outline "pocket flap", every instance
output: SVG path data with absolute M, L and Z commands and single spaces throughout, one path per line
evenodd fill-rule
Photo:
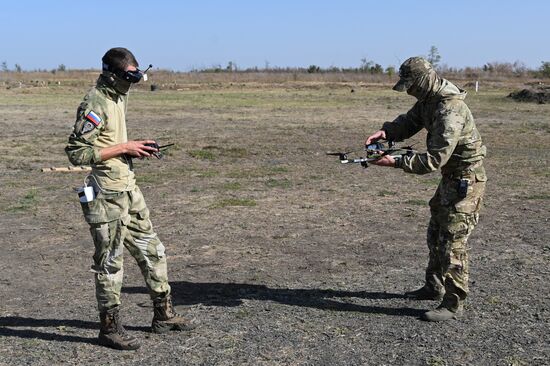
M 130 223 L 131 219 L 131 216 L 129 215 L 125 215 L 121 217 L 121 221 L 124 226 L 126 226 Z
M 138 218 L 142 220 L 149 218 L 149 210 L 146 206 L 144 209 L 140 210 L 137 214 Z
M 474 170 L 476 181 L 481 182 L 486 182 L 487 180 L 485 169 L 482 165 L 481 167 L 479 167 Z

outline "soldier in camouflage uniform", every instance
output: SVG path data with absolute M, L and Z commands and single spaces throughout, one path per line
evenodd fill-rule
M 441 169 L 442 178 L 436 192 L 429 204 L 431 216 L 427 232 L 427 242 L 429 249 L 429 260 L 425 277 L 425 285 L 416 291 L 406 292 L 406 297 L 419 300 L 443 300 L 439 307 L 423 314 L 422 319 L 429 321 L 442 321 L 455 318 L 461 314 L 463 303 L 468 293 L 468 253 L 467 240 L 478 221 L 478 215 L 487 180 L 483 163 L 486 151 L 469 109 L 464 101 L 466 93 L 448 81 L 438 76 L 431 64 L 421 57 L 411 57 L 402 64 L 399 71 L 400 79 L 393 89 L 397 91 L 405 91 L 417 99 L 416 104 L 405 114 L 398 116 L 394 121 L 384 123 L 381 129 L 367 138 L 366 145 L 381 139 L 393 141 L 401 141 L 414 135 L 423 128 L 427 130 L 427 153 L 416 153 L 395 157 L 387 155 L 373 164 L 398 168 L 413 174 L 425 174 Z
M 118 349 L 136 349 L 140 346 L 135 338 L 126 333 L 119 319 L 120 295 L 123 277 L 123 247 L 127 248 L 130 253 L 137 261 L 154 305 L 152 332 L 162 333 L 172 330 L 186 330 L 194 328 L 194 322 L 186 319 L 174 311 L 171 299 L 171 289 L 168 281 L 165 248 L 153 230 L 148 210 L 141 192 L 135 181 L 131 157 L 142 158 L 151 156 L 158 149 L 145 145 L 155 140 L 128 141 L 125 117 L 128 94 L 131 84 L 139 82 L 143 75 L 133 54 L 125 48 L 113 48 L 103 56 L 103 70 L 95 86 L 88 93 L 79 107 L 73 132 L 65 149 L 71 163 L 77 165 L 91 165 L 93 173 L 86 179 L 94 188 L 96 196 L 91 202 L 81 204 L 85 219 L 89 225 L 95 248 L 92 270 L 95 276 L 96 294 L 101 323 L 99 338 L 100 344 Z

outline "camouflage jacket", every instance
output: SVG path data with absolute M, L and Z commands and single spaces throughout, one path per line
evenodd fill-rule
M 474 119 L 464 100 L 467 93 L 445 79 L 441 79 L 441 83 L 436 90 L 431 91 L 426 99 L 420 100 L 405 114 L 398 116 L 394 121 L 384 123 L 382 128 L 386 133 L 386 139 L 394 141 L 401 141 L 414 135 L 424 127 L 428 132 L 426 140 L 427 152 L 423 153 L 414 153 L 403 157 L 396 167 L 400 168 L 409 173 L 424 174 L 441 169 L 442 174 L 454 174 L 476 166 L 480 166 L 483 159 L 486 154 L 486 150 L 475 124 Z
M 135 186 L 135 177 L 131 165 L 131 161 L 123 156 L 117 157 L 102 161 L 100 155 L 100 149 L 127 142 L 127 136 L 125 116 L 127 101 L 127 96 L 119 94 L 105 82 L 104 77 L 100 76 L 95 87 L 89 91 L 78 108 L 74 128 L 65 150 L 71 163 L 75 165 L 92 165 L 92 174 L 101 188 L 113 191 L 131 191 Z

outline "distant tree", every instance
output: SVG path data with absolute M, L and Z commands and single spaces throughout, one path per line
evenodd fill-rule
M 517 75 L 518 76 L 524 76 L 527 72 L 528 69 L 526 65 L 522 62 L 518 60 L 514 62 L 512 66 L 513 68 L 513 73 Z
M 359 68 L 361 72 L 367 72 L 373 67 L 374 63 L 373 61 L 369 60 L 365 57 L 360 60 L 361 62 L 361 63 Z
M 501 62 L 495 61 L 497 62 L 492 62 L 488 63 L 483 66 L 483 71 L 491 73 L 489 74 L 500 75 L 509 75 L 513 73 L 514 69 L 514 65 L 508 62 Z
M 542 76 L 548 78 L 550 78 L 550 62 L 545 62 L 543 61 L 541 66 L 539 70 L 540 71 Z
M 2 61 L 2 66 L 0 66 L 1 67 L 3 72 L 10 71 L 10 69 L 8 67 L 8 63 L 6 61 Z
M 442 74 L 449 73 L 453 73 L 455 70 L 447 64 L 445 63 L 439 65 L 437 71 Z
M 314 65 L 310 65 L 307 70 L 308 73 L 319 73 L 321 70 L 322 69 L 318 66 Z
M 66 66 L 63 64 L 61 64 L 57 67 L 57 71 L 62 72 L 66 71 Z
M 231 61 L 229 61 L 226 67 L 226 70 L 230 72 L 237 71 L 238 69 L 237 64 L 235 62 Z
M 382 74 L 384 71 L 383 66 L 377 63 L 369 69 L 370 73 L 373 74 Z
M 427 55 L 427 60 L 431 63 L 434 68 L 437 68 L 438 65 L 441 60 L 441 56 L 440 55 L 437 47 L 435 46 L 431 46 L 428 56 Z
M 390 66 L 386 67 L 385 71 L 388 76 L 391 77 L 396 73 L 396 70 L 394 66 Z
M 478 79 L 479 77 L 479 69 L 477 68 L 469 67 L 465 67 L 462 71 L 463 74 L 468 78 Z
M 15 71 L 19 73 L 22 72 L 22 68 L 19 64 L 15 64 Z

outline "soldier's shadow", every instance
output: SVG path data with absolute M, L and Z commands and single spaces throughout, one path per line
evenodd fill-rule
M 49 341 L 97 344 L 97 337 L 89 338 L 70 334 L 71 328 L 92 329 L 99 329 L 99 322 L 86 321 L 71 319 L 44 319 L 14 316 L 0 317 L 0 337 L 16 337 L 26 339 L 40 339 Z M 126 329 L 137 331 L 148 331 L 151 328 L 135 326 L 125 326 Z M 54 332 L 43 330 L 27 329 L 29 328 L 57 328 L 59 332 Z
M 180 281 L 172 283 L 174 305 L 188 305 L 201 304 L 209 306 L 235 307 L 241 305 L 244 300 L 270 301 L 291 306 L 309 307 L 324 310 L 370 313 L 397 316 L 420 316 L 425 310 L 404 307 L 389 307 L 366 305 L 361 305 L 345 301 L 346 298 L 357 298 L 378 300 L 403 298 L 403 295 L 383 292 L 353 291 L 345 291 L 326 289 L 300 289 L 270 288 L 264 285 L 229 283 L 197 283 Z M 96 322 L 71 319 L 44 319 L 15 316 L 0 317 L 0 337 L 15 337 L 27 339 L 38 339 L 61 342 L 71 342 L 97 344 L 97 337 L 89 338 L 70 334 L 71 328 L 98 329 L 100 325 Z M 129 293 L 147 293 L 146 287 L 125 287 L 122 292 Z M 128 330 L 148 332 L 150 328 L 137 326 L 125 326 Z M 52 332 L 41 329 L 27 329 L 29 328 L 57 328 L 60 332 Z
M 400 294 L 381 292 L 355 291 L 345 291 L 326 289 L 300 289 L 270 288 L 264 285 L 229 283 L 197 283 L 180 281 L 171 283 L 174 305 L 188 305 L 201 304 L 209 306 L 221 306 L 230 307 L 239 306 L 245 300 L 271 301 L 292 306 L 309 307 L 323 310 L 356 312 L 391 315 L 396 316 L 408 316 L 419 317 L 425 310 L 403 307 L 389 307 L 357 304 L 345 301 L 344 298 L 358 298 L 379 300 L 405 298 Z M 148 293 L 144 287 L 125 287 L 122 291 L 128 293 Z

